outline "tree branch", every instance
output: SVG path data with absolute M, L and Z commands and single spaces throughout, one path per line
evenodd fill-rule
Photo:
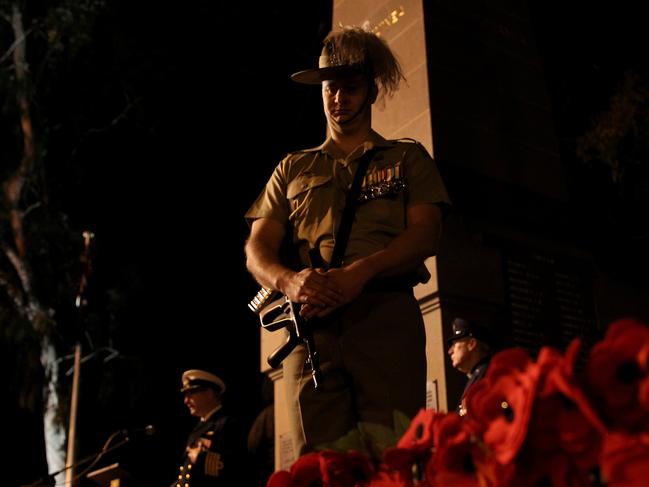
M 13 301 L 16 308 L 20 315 L 28 319 L 29 314 L 28 309 L 24 302 L 23 295 L 19 289 L 11 283 L 9 276 L 0 269 L 0 286 L 4 288 L 9 298 Z
M 26 48 L 25 42 L 14 42 L 13 59 L 17 85 L 17 102 L 20 113 L 20 119 L 23 138 L 23 157 L 19 166 L 6 182 L 4 186 L 5 195 L 8 203 L 10 214 L 9 218 L 15 244 L 18 254 L 21 258 L 25 257 L 26 251 L 22 214 L 19 207 L 21 195 L 26 181 L 32 172 L 34 159 L 34 148 L 33 131 L 29 108 L 26 86 L 27 75 Z M 22 21 L 22 15 L 15 2 L 12 6 L 12 27 L 16 41 L 26 38 Z
M 24 43 L 27 37 L 32 31 L 31 27 L 19 38 L 15 39 L 14 41 L 4 54 L 0 58 L 0 63 L 4 62 L 5 60 L 9 58 L 17 47 L 19 43 Z M 6 19 L 10 21 L 12 19 Z

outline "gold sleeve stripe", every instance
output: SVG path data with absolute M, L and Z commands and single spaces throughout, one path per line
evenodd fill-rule
M 207 452 L 205 460 L 205 474 L 211 476 L 218 477 L 220 470 L 225 466 L 221 460 L 221 455 L 216 452 Z

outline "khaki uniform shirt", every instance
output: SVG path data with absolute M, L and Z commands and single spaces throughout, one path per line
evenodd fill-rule
M 373 131 L 370 138 L 345 158 L 337 158 L 335 145 L 329 138 L 319 147 L 291 153 L 278 164 L 266 186 L 245 216 L 249 223 L 259 218 L 271 218 L 283 223 L 291 222 L 293 242 L 298 246 L 302 265 L 308 265 L 307 253 L 310 248 L 318 248 L 323 259 L 328 262 L 332 255 L 336 233 L 345 204 L 346 196 L 361 156 L 375 145 L 379 147 L 367 170 L 361 194 L 361 203 L 357 208 L 351 234 L 346 247 L 344 263 L 348 264 L 382 249 L 406 228 L 406 211 L 409 205 L 424 203 L 444 205 L 450 203 L 445 187 L 433 160 L 423 147 L 414 141 L 387 140 Z

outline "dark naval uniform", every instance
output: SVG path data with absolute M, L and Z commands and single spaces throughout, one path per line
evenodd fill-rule
M 466 410 L 464 402 L 465 397 L 471 386 L 483 378 L 486 374 L 491 356 L 487 356 L 482 359 L 474 366 L 469 375 L 469 378 L 465 386 L 459 403 L 456 410 L 459 414 L 463 416 L 466 414 Z
M 231 486 L 240 485 L 246 474 L 246 466 L 244 462 L 246 454 L 246 449 L 243 436 L 236 420 L 227 416 L 223 409 L 219 408 L 204 421 L 199 422 L 189 436 L 187 442 L 187 447 L 194 445 L 201 437 L 209 445 L 206 451 L 201 452 L 198 456 L 195 464 L 191 465 L 187 458 L 180 470 L 177 485 L 181 487 L 204 487 Z
M 489 363 L 493 352 L 492 348 L 495 342 L 495 338 L 489 329 L 475 322 L 462 318 L 456 317 L 452 323 L 452 335 L 447 341 L 448 346 L 451 347 L 455 341 L 468 337 L 474 338 L 482 344 L 485 355 L 474 365 L 468 376 L 468 380 L 465 386 L 456 410 L 461 416 L 465 416 L 467 413 L 465 402 L 466 395 L 471 387 L 486 375 Z

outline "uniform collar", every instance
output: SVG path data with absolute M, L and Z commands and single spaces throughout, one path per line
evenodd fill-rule
M 217 405 L 215 408 L 210 411 L 203 417 L 201 417 L 201 421 L 204 422 L 206 421 L 213 415 L 222 408 L 222 405 Z
M 395 142 L 386 139 L 373 130 L 371 130 L 369 136 L 363 144 L 364 147 L 361 153 L 358 149 L 349 155 L 353 155 L 353 159 L 357 158 L 370 149 L 375 146 L 384 147 L 391 147 L 395 145 Z M 311 149 L 307 149 L 306 152 L 320 152 L 329 156 L 335 159 L 339 158 L 338 156 L 338 152 L 331 137 L 329 135 L 326 140 L 320 145 Z
M 388 141 L 379 134 L 372 130 L 367 138 L 362 145 L 358 147 L 346 157 L 341 157 L 331 137 L 328 137 L 323 144 L 315 149 L 336 160 L 345 166 L 358 159 L 368 151 L 374 147 L 391 147 L 395 145 L 395 141 Z
M 474 366 L 469 374 L 469 377 L 473 377 L 482 367 L 487 365 L 490 359 L 490 358 L 489 354 L 478 361 Z

